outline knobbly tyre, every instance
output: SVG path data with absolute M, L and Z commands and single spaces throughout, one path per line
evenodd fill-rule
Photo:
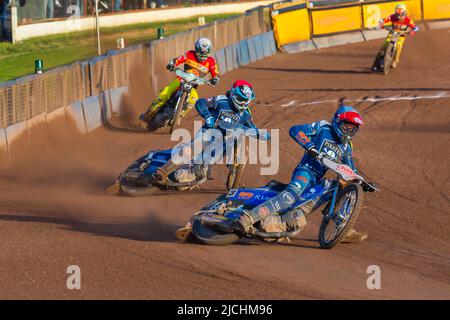
M 224 224 L 223 221 L 235 221 L 243 211 L 236 209 L 243 208 L 248 210 L 277 195 L 279 191 L 284 190 L 286 185 L 273 180 L 266 185 L 261 187 L 248 189 L 233 189 L 207 205 L 194 215 L 185 227 L 177 230 L 176 235 L 179 239 L 184 240 L 192 239 L 204 244 L 220 246 L 232 244 L 243 238 L 256 238 L 260 240 L 269 242 L 292 238 L 301 232 L 306 223 L 306 217 L 324 204 L 323 217 L 319 232 L 319 240 L 321 248 L 331 248 L 338 244 L 352 228 L 356 221 L 362 207 L 364 191 L 379 191 L 373 184 L 369 183 L 361 176 L 355 173 L 349 166 L 329 159 L 324 154 L 320 154 L 320 158 L 323 165 L 336 174 L 335 179 L 324 178 L 317 184 L 306 190 L 298 201 L 292 204 L 288 212 L 279 217 L 287 226 L 285 232 L 270 232 L 264 229 L 264 220 L 253 225 L 248 233 L 243 234 L 233 228 L 231 224 Z
M 211 165 L 205 164 L 196 165 L 186 164 L 177 165 L 172 162 L 173 149 L 166 150 L 153 150 L 142 156 L 135 161 L 122 173 L 118 177 L 115 183 L 107 189 L 107 193 L 113 195 L 146 196 L 153 194 L 160 190 L 172 190 L 185 191 L 196 189 L 210 178 L 210 171 Z M 226 185 L 228 190 L 232 188 L 238 188 L 245 166 L 245 159 L 239 159 L 239 153 L 242 145 L 240 136 L 230 135 L 231 141 L 224 139 L 223 149 L 225 153 L 227 143 L 233 143 L 233 163 L 227 165 L 228 171 Z M 232 131 L 240 130 L 243 135 L 261 139 L 256 131 L 239 124 L 227 123 L 219 120 L 215 127 L 225 130 Z M 175 152 L 179 152 L 183 148 L 190 147 L 195 144 L 196 139 L 202 139 L 201 135 L 197 134 L 193 141 L 186 145 L 180 145 Z M 202 146 L 204 151 L 207 144 Z
M 382 54 L 378 60 L 374 64 L 377 70 L 373 72 L 381 72 L 385 75 L 388 74 L 392 66 L 397 49 L 397 42 L 400 37 L 410 33 L 411 29 L 409 28 L 404 31 L 398 31 L 391 28 L 385 28 L 389 31 L 390 37 L 390 42 L 386 49 Z M 380 30 L 380 28 L 375 28 L 375 30 Z
M 210 82 L 190 72 L 187 72 L 179 68 L 175 68 L 175 73 L 180 79 L 180 86 L 164 105 L 157 111 L 149 121 L 145 123 L 146 129 L 149 131 L 154 131 L 160 128 L 170 127 L 170 133 L 180 126 L 183 113 L 188 107 L 189 96 L 193 87 L 199 85 L 211 84 Z

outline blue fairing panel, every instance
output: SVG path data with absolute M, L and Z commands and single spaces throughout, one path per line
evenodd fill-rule
M 166 150 L 156 151 L 153 155 L 151 159 L 150 165 L 146 168 L 145 172 L 148 174 L 154 173 L 156 170 L 158 168 L 165 164 L 171 157 L 171 153 L 172 151 L 173 150 L 170 149 Z
M 241 202 L 249 207 L 255 207 L 264 202 L 276 196 L 281 190 L 274 190 L 269 187 L 265 186 L 263 187 L 254 188 L 248 189 L 233 189 L 228 192 L 227 197 L 228 200 Z M 299 201 L 291 207 L 296 207 L 301 205 L 315 198 L 324 194 L 326 190 L 322 184 L 319 184 L 314 186 L 307 189 L 302 195 Z

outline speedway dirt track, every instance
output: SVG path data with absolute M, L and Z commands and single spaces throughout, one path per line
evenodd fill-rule
M 145 198 L 111 197 L 103 192 L 127 165 L 148 150 L 173 146 L 168 135 L 125 132 L 102 128 L 82 137 L 69 134 L 62 124 L 36 130 L 34 144 L 19 150 L 13 166 L 0 170 L 0 298 L 96 298 L 199 299 L 252 298 L 258 299 L 349 298 L 450 298 L 450 184 L 449 180 L 450 136 L 450 33 L 446 30 L 430 33 L 424 32 L 407 41 L 401 65 L 388 76 L 374 75 L 368 70 L 381 40 L 293 55 L 278 55 L 224 75 L 220 88 L 201 88 L 201 96 L 220 93 L 237 78 L 245 78 L 255 85 L 258 104 L 252 109 L 258 127 L 279 128 L 281 137 L 280 172 L 274 177 L 259 176 L 259 165 L 247 166 L 244 181 L 247 186 L 258 186 L 274 178 L 286 183 L 303 150 L 288 136 L 288 129 L 295 124 L 330 118 L 337 105 L 337 99 L 344 98 L 362 111 L 366 125 L 354 141 L 356 162 L 361 171 L 381 186 L 381 193 L 367 195 L 364 209 L 357 224 L 357 229 L 368 232 L 370 238 L 361 244 L 339 245 L 331 250 L 318 249 L 317 237 L 320 214 L 314 213 L 303 233 L 290 244 L 265 244 L 258 242 L 245 242 L 226 247 L 214 247 L 179 243 L 173 232 L 186 223 L 192 214 L 224 191 L 225 170 L 221 167 L 214 172 L 215 180 L 204 184 L 201 192 L 163 194 Z M 144 110 L 149 98 L 137 72 L 131 83 L 137 83 L 128 102 L 140 110 Z M 70 291 L 66 287 L 66 268 L 72 264 L 81 266 L 83 289 Z M 368 265 L 379 265 L 382 273 L 382 290 L 368 290 L 366 286 Z M 192 128 L 192 118 L 198 118 L 193 111 L 183 126 Z M 441 95 L 449 98 L 420 98 Z M 305 104 L 317 101 L 326 101 L 319 104 Z

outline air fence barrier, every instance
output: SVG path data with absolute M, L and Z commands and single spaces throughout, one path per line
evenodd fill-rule
M 429 29 L 450 28 L 450 0 L 367 0 L 363 1 L 355 0 L 344 1 L 340 0 L 325 0 L 323 1 L 297 1 L 275 4 L 271 13 L 273 29 L 278 48 L 284 52 L 293 53 L 327 47 L 382 38 L 387 36 L 386 30 L 373 30 L 378 24 L 380 19 L 393 13 L 395 6 L 399 3 L 407 4 L 409 15 L 413 20 L 420 21 Z
M 158 40 L 129 47 L 122 50 L 111 50 L 106 54 L 90 60 L 52 69 L 41 74 L 32 75 L 0 84 L 0 164 L 5 158 L 10 158 L 11 146 L 18 135 L 29 133 L 30 126 L 38 121 L 48 122 L 57 116 L 69 119 L 75 124 L 79 132 L 86 133 L 98 127 L 114 114 L 120 114 L 122 100 L 132 85 L 147 86 L 154 96 L 174 77 L 165 68 L 170 58 L 175 57 L 192 48 L 193 43 L 200 37 L 207 37 L 211 39 L 216 50 L 215 54 L 222 74 L 265 57 L 276 53 L 276 46 L 272 31 L 264 20 L 264 8 L 257 8 L 237 17 L 222 20 Z M 139 80 L 133 84 L 134 73 L 139 73 Z

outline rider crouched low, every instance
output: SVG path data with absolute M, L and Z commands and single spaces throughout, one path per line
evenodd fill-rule
M 362 117 L 356 109 L 348 106 L 342 106 L 336 111 L 331 124 L 324 120 L 308 124 L 294 126 L 290 130 L 290 136 L 307 151 L 293 172 L 291 180 L 287 187 L 276 196 L 249 210 L 243 210 L 238 220 L 223 222 L 232 224 L 232 228 L 245 234 L 253 224 L 259 221 L 273 232 L 281 232 L 295 228 L 299 224 L 303 227 L 305 221 L 299 216 L 286 214 L 291 204 L 299 200 L 305 190 L 315 184 L 323 178 L 327 170 L 320 160 L 323 155 L 333 160 L 339 161 L 354 169 L 351 140 L 363 124 Z M 344 241 L 348 242 L 364 240 L 368 235 L 351 230 Z
M 173 72 L 177 66 L 184 64 L 184 71 L 191 72 L 200 77 L 206 77 L 209 73 L 210 77 L 209 83 L 215 86 L 219 81 L 219 73 L 216 61 L 211 55 L 212 51 L 212 45 L 210 40 L 206 38 L 201 38 L 195 42 L 195 50 L 191 50 L 180 56 L 170 61 L 166 68 Z M 163 106 L 178 89 L 180 86 L 180 80 L 177 76 L 169 85 L 162 89 L 157 98 L 152 103 L 148 110 L 140 116 L 141 120 L 147 123 L 149 123 L 158 110 Z M 182 112 L 182 116 L 186 115 L 194 106 L 198 98 L 198 94 L 194 86 L 191 92 L 188 102 L 188 108 Z
M 419 29 L 412 19 L 409 18 L 407 14 L 407 9 L 406 5 L 402 4 L 398 4 L 395 9 L 395 13 L 386 18 L 380 20 L 380 28 L 384 28 L 386 23 L 391 23 L 394 31 L 406 31 L 409 27 L 411 30 L 410 35 L 414 35 Z M 373 64 L 372 68 L 373 72 L 378 70 L 379 60 L 382 59 L 391 39 L 391 35 L 390 33 L 377 55 Z M 399 62 L 401 54 L 405 39 L 404 35 L 399 37 L 397 44 L 397 50 L 392 64 L 392 68 L 396 68 Z
M 248 82 L 244 80 L 236 80 L 233 84 L 229 92 L 225 94 L 208 98 L 201 98 L 196 103 L 196 108 L 200 116 L 205 119 L 205 123 L 202 128 L 203 131 L 211 129 L 217 129 L 221 131 L 224 137 L 226 134 L 225 130 L 218 128 L 216 124 L 222 121 L 234 125 L 242 126 L 242 128 L 246 128 L 254 130 L 259 134 L 259 130 L 253 122 L 250 110 L 250 104 L 255 98 L 255 93 L 252 85 Z M 211 178 L 210 164 L 206 163 L 192 165 L 190 168 L 176 171 L 176 179 L 179 181 L 195 180 L 195 178 L 207 172 L 209 178 Z M 266 140 L 270 139 L 270 135 L 266 131 L 262 138 Z M 167 175 L 171 172 L 164 172 L 163 175 Z

